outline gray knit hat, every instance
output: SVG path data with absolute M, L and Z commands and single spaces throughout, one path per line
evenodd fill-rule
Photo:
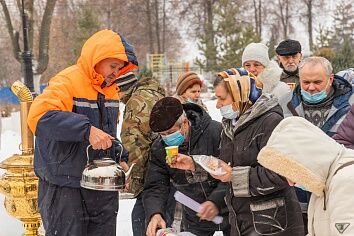
M 242 55 L 242 64 L 243 66 L 245 62 L 253 60 L 259 62 L 264 66 L 266 67 L 270 62 L 269 56 L 268 53 L 268 47 L 262 43 L 249 43 L 245 48 Z

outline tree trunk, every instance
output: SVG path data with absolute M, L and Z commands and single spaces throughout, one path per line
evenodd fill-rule
M 308 19 L 308 29 L 309 39 L 309 43 L 310 51 L 314 50 L 313 49 L 313 27 L 312 23 L 313 23 L 312 17 L 313 19 L 312 10 L 313 4 L 312 0 L 308 0 L 307 3 Z
M 150 0 L 146 0 L 145 2 L 146 6 L 146 11 L 148 24 L 147 26 L 148 30 L 149 44 L 149 53 L 153 53 L 154 52 L 153 37 L 152 21 L 151 16 L 152 12 L 151 14 Z
M 214 41 L 215 35 L 215 33 L 213 27 L 213 0 L 207 0 L 205 1 L 206 13 L 206 25 L 205 29 L 206 43 L 206 64 L 207 70 L 211 70 L 216 64 L 216 49 Z
M 39 43 L 38 64 L 34 72 L 36 74 L 41 74 L 47 69 L 49 58 L 49 42 L 50 30 L 51 22 L 55 5 L 57 0 L 47 0 L 47 1 L 44 13 L 42 18 L 40 32 Z
M 34 31 L 34 22 L 33 17 L 34 13 L 34 1 L 32 0 L 26 0 L 24 1 L 25 7 L 25 12 L 28 18 L 28 29 L 29 43 L 30 49 L 33 49 Z
M 2 6 L 5 18 L 6 24 L 11 41 L 13 54 L 15 58 L 18 62 L 22 62 L 20 60 L 20 54 L 21 50 L 19 44 L 19 32 L 14 30 L 11 19 L 5 0 L 0 0 L 0 3 Z
M 165 49 L 165 39 L 166 23 L 166 0 L 163 0 L 163 27 L 162 31 L 163 29 L 162 34 L 163 32 L 162 41 L 162 50 L 163 52 L 167 51 Z
M 282 0 L 278 0 L 279 9 L 280 13 L 280 18 L 283 29 L 283 38 L 286 39 L 288 34 L 288 30 L 289 16 L 289 2 L 290 1 L 286 0 L 283 2 Z
M 253 0 L 253 6 L 255 10 L 254 14 L 255 20 L 255 29 L 258 35 L 261 37 L 262 31 L 262 5 L 261 0 L 258 0 L 258 2 L 255 0 Z
M 111 10 L 112 12 L 111 4 L 111 0 L 108 0 L 108 5 L 107 20 L 107 28 L 110 29 L 111 29 Z
M 161 53 L 161 47 L 160 38 L 160 34 L 159 17 L 159 5 L 158 0 L 155 0 L 155 31 L 156 35 L 157 49 L 157 53 Z
M 259 16 L 258 15 L 259 23 L 259 33 L 258 31 L 259 35 L 260 39 L 262 36 L 262 22 L 263 24 L 262 19 L 262 0 L 259 0 L 258 5 L 258 10 L 259 8 L 258 12 Z
M 259 30 L 259 23 L 258 18 L 259 14 L 258 13 L 258 9 L 256 0 L 253 0 L 253 4 L 255 17 L 255 29 L 258 34 Z

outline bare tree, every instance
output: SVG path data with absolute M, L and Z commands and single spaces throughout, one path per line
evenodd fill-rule
M 219 2 L 215 0 L 191 0 L 189 1 L 180 1 L 179 10 L 179 17 L 184 20 L 184 23 L 189 27 L 186 27 L 186 34 L 190 35 L 192 39 L 197 39 L 199 49 L 203 55 L 204 59 L 202 60 L 198 59 L 197 62 L 201 65 L 205 65 L 205 70 L 213 70 L 213 68 L 217 63 L 216 31 L 214 24 L 215 22 L 214 15 L 215 5 Z
M 146 0 L 145 2 L 146 6 L 147 23 L 148 34 L 149 44 L 149 51 L 150 53 L 154 52 L 153 41 L 153 36 L 152 21 L 151 16 L 152 12 L 151 11 L 150 0 Z
M 39 36 L 38 57 L 33 60 L 33 69 L 34 75 L 41 75 L 47 68 L 49 59 L 48 54 L 49 44 L 49 40 L 51 21 L 56 2 L 56 0 L 47 0 L 45 9 L 42 18 L 39 31 Z M 21 54 L 21 49 L 19 43 L 19 30 L 15 30 L 13 26 L 12 20 L 5 0 L 0 0 L 4 14 L 8 33 L 10 37 L 13 50 L 13 55 L 17 61 L 21 63 L 20 52 Z M 33 1 L 29 0 L 25 0 L 24 3 L 25 12 L 28 17 L 29 21 L 29 38 L 30 46 L 34 47 L 33 46 L 34 34 L 33 11 L 34 13 Z M 22 7 L 19 0 L 17 0 L 17 6 Z
M 263 35 L 262 34 L 262 27 L 263 23 L 262 16 L 262 0 L 253 0 L 254 15 L 255 21 L 255 29 L 259 36 Z
M 160 22 L 159 13 L 159 4 L 158 0 L 156 0 L 154 1 L 155 15 L 155 29 L 157 45 L 157 52 L 160 53 L 162 52 L 161 48 L 160 35 L 160 27 L 159 20 Z
M 278 0 L 278 8 L 275 12 L 279 19 L 281 23 L 283 32 L 283 37 L 285 40 L 288 36 L 290 25 L 290 19 L 292 16 L 290 10 L 289 12 L 290 6 L 290 5 L 292 1 L 288 0 Z
M 313 24 L 314 20 L 316 17 L 316 12 L 319 9 L 323 10 L 324 7 L 326 2 L 323 0 L 301 0 L 305 7 L 304 11 L 301 17 L 303 19 L 306 21 L 307 29 L 309 40 L 309 47 L 312 52 L 314 49 L 314 38 L 313 34 L 314 28 Z

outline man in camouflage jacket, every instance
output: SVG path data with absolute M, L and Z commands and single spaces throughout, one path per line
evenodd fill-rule
M 158 134 L 152 132 L 149 126 L 150 111 L 156 102 L 165 96 L 165 91 L 155 79 L 147 77 L 138 80 L 136 76 L 132 73 L 128 73 L 118 79 L 117 83 L 120 89 L 120 93 L 121 101 L 125 104 L 125 108 L 121 132 L 121 139 L 124 146 L 129 152 L 129 160 L 128 165 L 130 166 L 134 163 L 136 163 L 132 170 L 131 177 L 128 188 L 128 192 L 133 193 L 136 200 L 132 213 L 132 224 L 134 236 L 138 236 L 145 235 L 145 214 L 141 197 L 141 193 L 143 189 L 144 177 L 146 170 L 150 148 L 150 146 Z

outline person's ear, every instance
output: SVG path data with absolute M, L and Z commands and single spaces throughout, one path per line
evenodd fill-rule
M 330 76 L 330 87 L 333 83 L 334 79 L 334 75 L 333 72 Z
M 183 121 L 184 129 L 187 130 L 188 130 L 189 126 L 188 128 L 189 124 L 189 121 L 186 116 Z

